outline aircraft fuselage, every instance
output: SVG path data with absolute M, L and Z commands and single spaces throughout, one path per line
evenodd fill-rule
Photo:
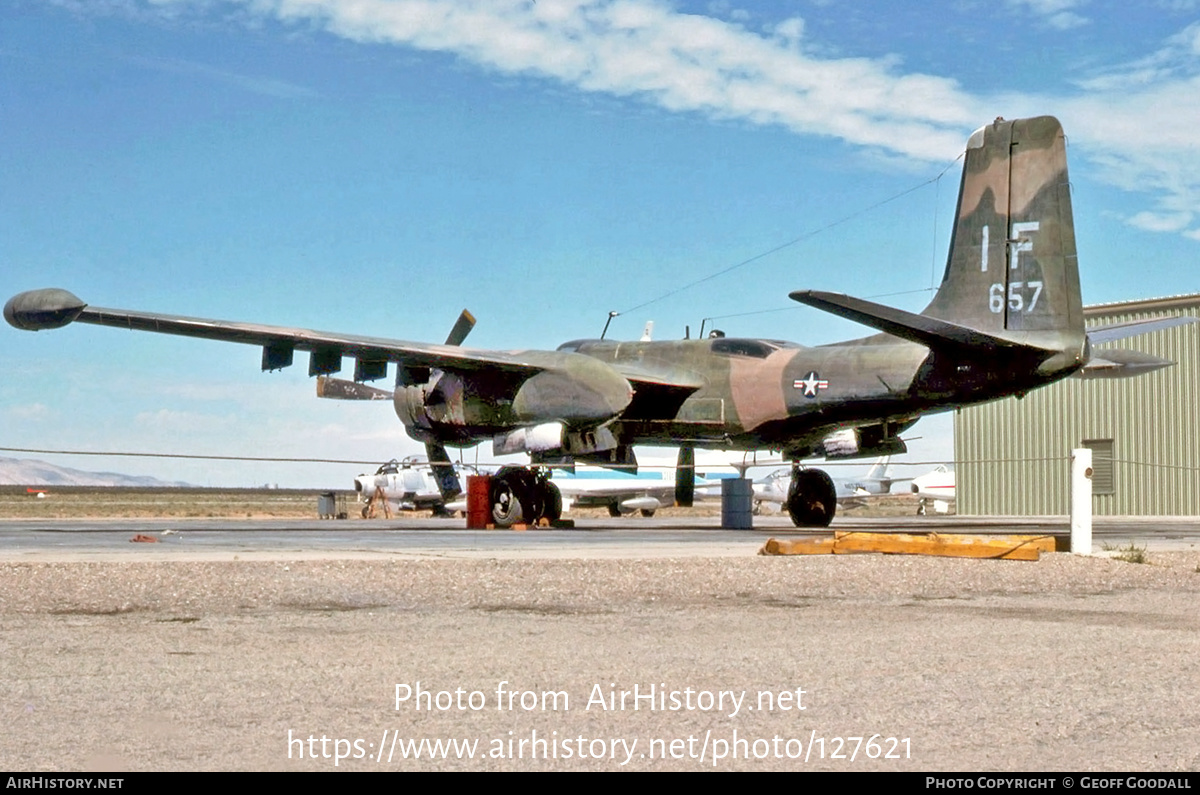
M 813 348 L 774 340 L 735 338 L 665 341 L 578 340 L 563 344 L 556 352 L 513 352 L 513 356 L 539 355 L 548 367 L 572 370 L 571 383 L 597 384 L 586 396 L 551 393 L 564 404 L 559 415 L 540 402 L 535 409 L 541 418 L 557 416 L 568 432 L 573 426 L 587 428 L 592 414 L 617 416 L 604 427 L 617 445 L 692 445 L 730 449 L 776 448 L 795 458 L 828 453 L 821 443 L 833 432 L 868 426 L 859 455 L 882 454 L 887 441 L 922 414 L 1021 393 L 1059 378 L 1079 365 L 1079 357 L 1049 363 L 1002 355 L 938 356 L 925 346 L 884 334 Z M 428 382 L 396 389 L 396 411 L 415 438 L 434 438 L 467 446 L 496 437 L 526 420 L 518 399 L 522 393 L 502 373 L 435 374 Z M 664 385 L 647 380 L 632 386 L 611 384 L 599 377 L 588 382 L 591 371 L 608 373 L 631 369 L 650 378 L 658 374 Z M 603 369 L 588 364 L 584 359 L 602 363 Z

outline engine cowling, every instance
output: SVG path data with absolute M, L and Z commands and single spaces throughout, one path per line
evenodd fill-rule
M 490 438 L 513 437 L 499 445 L 520 450 L 543 450 L 556 449 L 590 451 L 613 449 L 617 443 L 610 433 L 597 430 L 625 410 L 632 398 L 632 387 L 626 379 L 605 364 L 583 355 L 557 355 L 554 365 L 528 376 L 491 371 L 428 371 L 427 381 L 398 386 L 394 395 L 395 411 L 414 439 L 466 444 Z M 546 441 L 545 429 L 529 439 L 530 429 L 556 424 L 561 430 L 553 433 L 559 441 Z

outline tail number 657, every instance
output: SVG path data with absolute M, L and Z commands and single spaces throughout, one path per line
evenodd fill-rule
M 1022 282 L 1017 280 L 1008 283 L 1007 295 L 1003 283 L 992 284 L 989 289 L 989 308 L 992 313 L 1001 313 L 1005 308 L 1005 302 L 1010 311 L 1028 313 L 1034 311 L 1043 289 L 1043 282 L 1039 281 Z

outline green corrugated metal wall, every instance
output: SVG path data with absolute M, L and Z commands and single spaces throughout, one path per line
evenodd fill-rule
M 957 512 L 975 515 L 1028 515 L 1065 514 L 1069 512 L 1069 452 L 1089 439 L 1113 439 L 1114 494 L 1094 496 L 1093 509 L 1097 515 L 1200 515 L 1200 435 L 1196 420 L 1200 411 L 1200 322 L 1131 338 L 1103 347 L 1134 349 L 1173 360 L 1177 365 L 1136 378 L 1086 381 L 1071 378 L 1018 399 L 1009 399 L 960 411 L 955 418 Z M 1167 316 L 1188 315 L 1200 317 L 1200 295 L 1087 308 L 1088 326 Z

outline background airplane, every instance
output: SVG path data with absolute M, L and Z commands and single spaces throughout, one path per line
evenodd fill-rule
M 564 511 L 574 507 L 606 507 L 612 516 L 639 511 L 642 516 L 650 517 L 661 507 L 672 505 L 674 500 L 675 484 L 673 476 L 659 470 L 641 470 L 636 473 L 593 467 L 578 467 L 574 473 L 564 470 L 554 470 L 550 480 L 562 493 Z
M 574 507 L 605 507 L 613 517 L 638 511 L 644 517 L 651 517 L 660 508 L 675 505 L 677 475 L 674 467 L 647 467 L 642 465 L 636 473 L 623 470 L 592 466 L 576 467 L 574 472 L 563 469 L 553 470 L 550 480 L 561 492 L 564 511 Z M 714 467 L 705 467 L 694 474 L 694 495 L 698 498 L 720 497 L 721 478 L 737 476 L 732 467 L 725 466 L 720 474 L 713 472 Z
M 606 507 L 612 516 L 638 512 L 645 517 L 653 516 L 657 509 L 674 505 L 675 475 L 673 467 L 641 467 L 637 473 L 600 467 L 580 466 L 573 470 L 553 469 L 549 475 L 550 483 L 559 491 L 562 512 L 575 507 Z M 394 459 L 380 466 L 374 474 L 361 474 L 353 480 L 359 502 L 365 503 L 361 511 L 364 518 L 374 518 L 383 501 L 399 510 L 431 510 L 434 515 L 449 516 L 466 510 L 465 497 L 445 501 L 431 464 L 424 457 L 411 456 L 398 461 Z M 700 497 L 720 496 L 720 480 L 696 473 L 696 495 Z M 454 473 L 462 484 L 468 476 L 486 473 L 481 468 L 463 463 L 452 463 Z M 726 476 L 733 477 L 736 473 L 732 467 L 724 466 Z M 705 466 L 706 473 L 714 468 Z
M 920 498 L 917 513 L 921 515 L 925 515 L 931 503 L 936 513 L 945 513 L 955 500 L 955 473 L 952 465 L 942 464 L 931 471 L 913 479 L 911 485 L 911 492 Z
M 838 503 L 844 505 L 851 502 L 889 494 L 893 483 L 907 479 L 891 477 L 891 468 L 890 457 L 885 456 L 877 459 L 866 473 L 860 477 L 832 478 L 836 493 Z M 776 510 L 787 502 L 792 476 L 791 468 L 779 468 L 765 476 L 755 480 L 753 484 L 755 508 L 756 512 L 764 510 Z
M 373 475 L 361 474 L 354 479 L 354 486 L 358 501 L 365 503 L 362 509 L 362 518 L 373 518 L 378 508 L 383 507 L 386 513 L 390 504 L 394 504 L 398 510 L 429 510 L 436 516 L 449 516 L 458 511 L 465 510 L 465 502 L 460 506 L 457 501 L 447 502 L 432 465 L 426 459 L 417 457 L 407 457 L 400 461 L 394 459 L 380 466 Z M 479 474 L 477 468 L 467 465 L 456 463 L 451 466 L 455 476 L 461 484 L 468 475 Z

